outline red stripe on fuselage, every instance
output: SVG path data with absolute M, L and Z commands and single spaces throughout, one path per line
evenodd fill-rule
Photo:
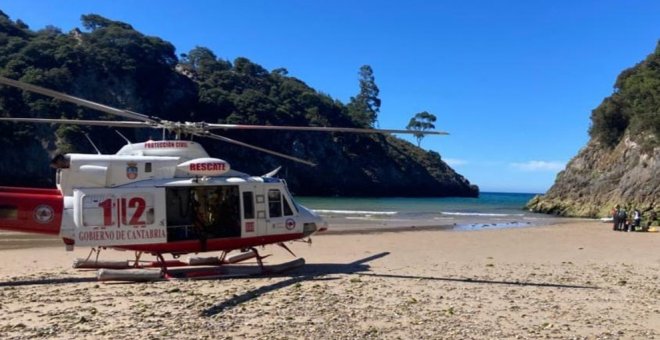
M 59 190 L 54 189 L 21 188 L 17 187 L 0 187 L 0 229 L 30 233 L 35 233 L 53 235 L 59 235 L 62 217 L 63 207 L 63 198 Z
M 287 234 L 264 236 L 244 238 L 233 237 L 231 238 L 224 238 L 208 239 L 206 242 L 206 252 L 217 251 L 228 251 L 247 248 L 299 239 L 305 236 L 301 233 L 296 233 L 292 234 Z M 199 240 L 189 240 L 185 241 L 180 241 L 156 244 L 151 244 L 120 246 L 115 248 L 153 253 L 174 253 L 178 254 L 203 252 L 201 244 Z

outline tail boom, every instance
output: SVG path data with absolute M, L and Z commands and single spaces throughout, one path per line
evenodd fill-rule
M 52 235 L 59 235 L 60 228 L 62 220 L 63 204 L 63 198 L 60 191 L 56 189 L 44 189 L 12 187 L 0 187 L 0 229 L 5 230 Z

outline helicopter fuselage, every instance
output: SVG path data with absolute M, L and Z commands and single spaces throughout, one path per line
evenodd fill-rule
M 151 141 L 146 143 L 130 144 L 114 155 L 68 154 L 53 161 L 52 165 L 57 168 L 57 189 L 0 188 L 0 229 L 43 234 L 58 235 L 69 246 L 110 247 L 156 253 L 170 253 L 177 254 L 209 251 L 242 249 L 304 238 L 325 227 L 323 220 L 311 211 L 294 202 L 284 180 L 270 177 L 250 176 L 230 169 L 229 164 L 222 160 L 208 157 L 199 144 L 186 141 Z

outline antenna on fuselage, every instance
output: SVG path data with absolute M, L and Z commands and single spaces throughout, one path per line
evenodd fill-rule
M 122 133 L 117 130 L 114 131 L 123 138 L 129 145 L 132 144 L 129 139 L 122 134 Z
M 89 136 L 87 133 L 84 133 L 85 136 L 96 151 L 98 155 L 101 155 L 101 153 Z

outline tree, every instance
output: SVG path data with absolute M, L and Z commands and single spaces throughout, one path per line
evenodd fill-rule
M 414 135 L 417 140 L 418 148 L 422 142 L 421 141 L 424 137 L 423 131 L 434 129 L 436 125 L 432 124 L 437 120 L 436 116 L 426 111 L 418 113 L 411 119 L 406 127 L 406 129 L 415 131 Z
M 352 97 L 347 105 L 348 113 L 358 125 L 365 127 L 374 127 L 382 100 L 378 99 L 379 89 L 375 82 L 375 78 L 373 74 L 373 69 L 368 65 L 363 65 L 359 71 L 359 80 L 360 92 L 356 97 Z
M 614 93 L 605 99 L 597 108 L 592 111 L 591 118 L 592 123 L 589 130 L 590 136 L 610 148 L 614 148 L 626 136 L 642 146 L 642 150 L 652 150 L 660 144 L 660 41 L 654 53 L 650 54 L 646 59 L 635 66 L 624 71 L 618 76 L 614 86 Z
M 199 77 L 199 80 L 204 81 L 211 77 L 214 73 L 231 69 L 232 66 L 230 62 L 224 60 L 218 59 L 214 53 L 209 49 L 205 47 L 197 46 L 188 53 L 186 54 L 182 54 L 179 63 L 183 69 L 189 72 L 196 77 Z
M 84 28 L 91 31 L 94 31 L 100 28 L 106 28 L 112 26 L 116 26 L 128 30 L 133 30 L 133 27 L 130 25 L 122 22 L 116 21 L 111 20 L 96 14 L 90 14 L 86 15 L 82 15 L 81 20 Z

